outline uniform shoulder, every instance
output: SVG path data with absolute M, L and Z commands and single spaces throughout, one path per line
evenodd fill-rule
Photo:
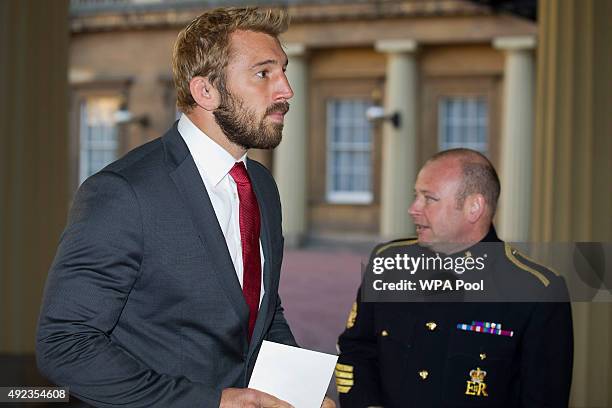
M 375 256 L 380 255 L 386 251 L 393 249 L 395 250 L 406 247 L 411 247 L 418 244 L 418 240 L 415 236 L 411 238 L 406 238 L 398 239 L 390 241 L 377 245 L 371 253 Z
M 504 256 L 506 260 L 520 271 L 524 273 L 524 278 L 531 280 L 535 280 L 545 287 L 549 287 L 552 282 L 562 279 L 558 273 L 552 269 L 530 258 L 518 250 L 507 243 L 504 243 Z

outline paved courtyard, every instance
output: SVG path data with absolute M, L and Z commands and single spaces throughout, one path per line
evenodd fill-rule
M 302 347 L 335 354 L 337 337 L 344 328 L 346 320 L 359 285 L 362 256 L 358 253 L 345 250 L 334 252 L 319 250 L 286 250 L 284 258 L 280 286 L 280 292 L 285 310 L 285 315 L 289 322 L 298 342 Z
M 285 251 L 279 291 L 282 299 L 286 317 L 300 346 L 304 348 L 335 354 L 337 338 L 343 329 L 360 281 L 361 262 L 365 262 L 369 251 L 358 252 L 354 250 L 342 249 L 302 249 Z M 336 399 L 335 387 L 332 380 L 327 394 Z

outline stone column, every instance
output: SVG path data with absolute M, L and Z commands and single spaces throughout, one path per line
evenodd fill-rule
M 538 242 L 557 241 L 612 241 L 612 218 L 609 213 L 612 206 L 612 190 L 609 185 L 612 172 L 612 117 L 609 110 L 612 105 L 612 61 L 609 44 L 612 40 L 612 2 L 596 0 L 539 0 L 538 5 L 538 29 L 536 115 L 533 182 L 533 199 L 531 239 Z M 574 302 L 572 306 L 575 343 L 572 393 L 569 405 L 576 408 L 612 406 L 612 351 L 609 346 L 612 335 L 612 303 L 594 303 Z
M 399 112 L 400 116 L 400 125 L 396 129 L 390 121 L 386 121 L 383 126 L 382 177 L 380 235 L 385 238 L 400 238 L 413 234 L 414 228 L 407 211 L 412 200 L 414 184 L 416 178 L 417 118 L 417 64 L 415 54 L 417 47 L 416 42 L 412 40 L 381 40 L 376 43 L 375 47 L 377 51 L 386 53 L 388 57 L 386 75 L 385 100 L 385 109 L 387 113 Z
M 36 328 L 44 283 L 66 220 L 69 198 L 68 79 L 69 31 L 69 1 L 40 2 L 35 0 L 10 0 L 0 2 L 0 107 L 0 356 L 34 354 Z M 22 373 L 15 373 L 17 385 Z
M 529 237 L 532 195 L 531 190 L 534 111 L 534 64 L 533 49 L 535 45 L 535 38 L 530 36 L 504 37 L 497 38 L 492 42 L 495 48 L 505 51 L 505 70 L 502 123 L 501 158 L 500 174 L 502 189 L 499 206 L 498 225 L 501 237 L 509 241 L 526 241 Z
M 294 94 L 290 102 L 290 110 L 286 116 L 282 142 L 274 151 L 273 173 L 279 189 L 282 206 L 283 228 L 285 243 L 288 247 L 295 247 L 300 245 L 306 231 L 307 178 L 308 122 L 308 65 L 305 46 L 301 44 L 289 44 L 284 47 L 289 59 L 287 70 L 287 75 Z

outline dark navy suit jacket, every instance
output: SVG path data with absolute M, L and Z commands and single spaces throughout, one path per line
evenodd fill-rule
M 54 261 L 47 280 L 37 334 L 37 360 L 40 371 L 55 383 L 70 387 L 71 393 L 95 406 L 166 407 L 218 407 L 222 389 L 229 387 L 246 387 L 263 339 L 294 345 L 295 341 L 283 315 L 278 289 L 283 250 L 280 201 L 276 185 L 270 173 L 259 163 L 249 160 L 247 166 L 260 207 L 262 224 L 261 240 L 265 258 L 263 278 L 265 290 L 251 343 L 247 342 L 248 310 L 224 238 L 208 195 L 189 150 L 177 130 L 176 123 L 164 136 L 134 150 L 85 181 L 77 193 Z

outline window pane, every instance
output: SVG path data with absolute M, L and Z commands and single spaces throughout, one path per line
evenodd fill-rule
M 470 148 L 478 151 L 486 155 L 488 152 L 488 105 L 485 97 L 462 97 L 448 96 L 440 99 L 438 107 L 438 127 L 439 131 L 438 140 L 438 146 L 439 150 L 443 150 L 461 147 Z
M 79 167 L 79 179 L 81 183 L 87 178 L 113 161 L 117 158 L 118 140 L 118 133 L 114 118 L 115 112 L 119 109 L 120 101 L 119 97 L 92 97 L 85 100 L 81 105 L 81 122 L 79 142 L 80 142 Z
M 327 125 L 328 155 L 327 178 L 328 182 L 327 191 L 329 200 L 337 202 L 371 202 L 372 190 L 371 183 L 372 127 L 366 118 L 365 112 L 371 104 L 370 100 L 352 99 L 336 99 L 327 101 Z

